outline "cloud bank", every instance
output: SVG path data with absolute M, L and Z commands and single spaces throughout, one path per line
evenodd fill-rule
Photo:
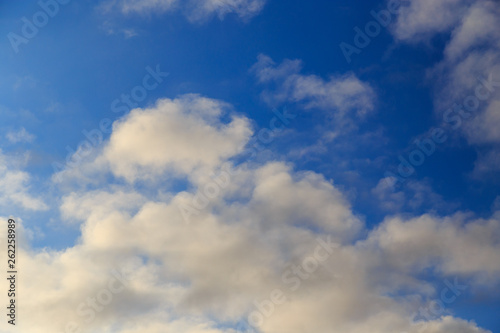
M 24 268 L 19 299 L 23 313 L 34 314 L 23 318 L 23 330 L 36 333 L 63 332 L 155 333 L 159 332 L 212 333 L 256 332 L 275 333 L 327 332 L 338 331 L 353 333 L 375 332 L 442 333 L 487 333 L 474 323 L 457 317 L 435 305 L 457 298 L 461 294 L 478 287 L 495 291 L 500 272 L 500 211 L 485 220 L 461 213 L 443 217 L 428 215 L 412 217 L 390 216 L 374 229 L 366 228 L 362 216 L 356 215 L 342 190 L 318 173 L 294 170 L 294 166 L 281 161 L 236 164 L 231 159 L 242 152 L 252 133 L 245 116 L 228 116 L 226 103 L 193 94 L 172 99 L 161 99 L 151 108 L 133 110 L 128 116 L 114 123 L 111 136 L 100 153 L 90 163 L 94 167 L 80 169 L 112 177 L 112 185 L 95 186 L 92 190 L 81 187 L 66 191 L 60 203 L 61 220 L 80 225 L 81 237 L 74 246 L 59 251 L 24 248 L 19 255 Z M 180 191 L 159 180 L 165 177 L 182 179 L 198 170 L 217 170 L 221 163 L 229 165 L 231 177 L 204 209 L 193 215 L 187 224 L 180 208 L 191 203 L 191 198 L 205 189 L 207 178 L 190 175 L 186 187 Z M 439 279 L 453 286 L 444 293 L 419 273 L 431 269 Z

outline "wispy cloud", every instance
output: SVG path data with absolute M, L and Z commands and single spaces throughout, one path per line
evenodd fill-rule
M 472 146 L 477 147 L 482 151 L 488 146 L 494 151 L 500 150 L 500 138 L 498 129 L 500 125 L 499 109 L 500 85 L 500 10 L 496 2 L 488 0 L 459 0 L 419 1 L 413 0 L 401 7 L 397 22 L 393 29 L 393 33 L 397 40 L 415 45 L 423 42 L 427 43 L 435 36 L 441 34 L 450 34 L 443 51 L 443 60 L 429 71 L 429 75 L 434 81 L 436 91 L 435 98 L 435 112 L 452 125 L 456 125 L 456 121 L 460 121 L 460 131 Z M 456 101 L 463 101 L 463 96 L 469 96 L 461 104 Z M 484 163 L 479 163 L 477 167 L 484 166 Z
M 179 11 L 183 12 L 191 22 L 202 22 L 213 16 L 217 16 L 220 19 L 224 19 L 225 16 L 231 13 L 237 15 L 240 19 L 246 20 L 256 15 L 261 11 L 267 0 L 172 0 L 113 0 L 104 2 L 100 7 L 105 12 L 116 9 L 120 10 L 123 14 L 131 14 L 133 13 L 141 15 Z
M 11 131 L 7 132 L 6 137 L 11 143 L 18 143 L 23 142 L 32 143 L 35 138 L 35 136 L 26 131 L 27 130 L 23 127 L 16 131 Z
M 342 75 L 332 76 L 326 80 L 318 76 L 301 74 L 303 63 L 299 60 L 284 60 L 279 66 L 269 57 L 265 55 L 259 55 L 257 63 L 253 66 L 251 71 L 255 74 L 259 82 L 266 85 L 274 85 L 276 90 L 266 90 L 263 94 L 263 99 L 272 105 L 283 103 L 298 103 L 307 109 L 318 109 L 323 110 L 332 115 L 340 126 L 345 128 L 352 121 L 356 119 L 362 119 L 375 108 L 376 96 L 374 91 L 370 84 L 362 81 L 352 73 Z

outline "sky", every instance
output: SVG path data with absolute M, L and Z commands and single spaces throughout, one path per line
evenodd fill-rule
M 15 318 L 5 309 L 0 332 L 199 333 L 366 333 L 497 333 L 500 329 L 500 4 L 494 0 L 306 0 L 42 0 L 0 3 L 0 171 L 1 261 L 7 277 L 9 229 L 16 229 L 16 296 L 8 296 L 9 279 L 0 284 L 4 309 L 15 300 Z

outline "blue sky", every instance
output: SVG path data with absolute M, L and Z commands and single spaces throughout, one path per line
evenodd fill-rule
M 0 5 L 1 56 L 0 99 L 0 206 L 3 217 L 19 220 L 23 269 L 41 273 L 43 284 L 27 277 L 19 287 L 35 297 L 26 304 L 19 324 L 29 332 L 68 331 L 66 321 L 50 319 L 59 311 L 86 332 L 239 332 L 271 290 L 288 288 L 281 274 L 291 262 L 305 262 L 320 237 L 331 237 L 342 248 L 312 273 L 315 277 L 288 297 L 293 301 L 276 307 L 261 325 L 251 325 L 250 330 L 267 333 L 317 331 L 364 332 L 368 326 L 376 332 L 440 333 L 445 332 L 495 332 L 500 328 L 498 282 L 500 271 L 500 112 L 500 8 L 493 0 L 321 1 L 239 0 L 131 0 L 69 1 L 44 0 Z M 131 281 L 148 277 L 144 286 L 132 283 L 90 321 L 75 310 L 88 295 L 97 294 L 110 275 L 106 271 L 126 263 Z M 444 309 L 423 320 L 414 314 L 433 305 L 444 287 L 458 277 L 468 288 Z M 39 311 L 48 300 L 58 305 L 40 318 L 27 318 L 30 311 Z M 244 281 L 231 281 L 233 270 L 245 275 Z M 84 287 L 77 278 L 80 269 L 90 283 Z M 56 279 L 49 272 L 56 268 L 64 272 Z M 339 282 L 332 278 L 332 270 L 345 277 Z M 4 325 L 0 332 L 13 332 L 14 328 Z

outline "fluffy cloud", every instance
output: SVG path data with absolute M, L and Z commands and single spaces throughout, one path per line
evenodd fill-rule
M 330 332 L 334 330 L 351 333 L 373 332 L 446 333 L 451 331 L 466 333 L 487 333 L 475 324 L 454 317 L 445 311 L 433 312 L 426 318 L 418 318 L 419 309 L 428 308 L 441 296 L 436 287 L 421 277 L 420 270 L 432 269 L 438 279 L 452 279 L 459 275 L 461 283 L 494 290 L 500 271 L 500 213 L 484 220 L 461 214 L 442 218 L 429 215 L 414 218 L 390 217 L 373 230 L 366 229 L 361 218 L 354 213 L 343 193 L 323 176 L 312 172 L 297 172 L 287 163 L 270 161 L 260 165 L 244 163 L 228 166 L 230 177 L 206 206 L 198 209 L 187 225 L 180 206 L 193 205 L 193 198 L 205 191 L 206 177 L 192 177 L 187 191 L 169 191 L 156 182 L 135 184 L 118 182 L 112 186 L 98 186 L 91 191 L 68 192 L 62 197 L 60 209 L 64 219 L 81 221 L 81 236 L 77 244 L 62 251 L 23 249 L 20 253 L 24 277 L 20 282 L 20 303 L 25 313 L 34 313 L 22 320 L 23 330 L 36 333 L 64 331 L 68 324 L 80 327 L 83 332 L 133 333 L 138 332 L 232 333 L 244 332 L 250 318 L 262 317 L 257 330 L 264 333 Z M 224 162 L 241 152 L 244 143 L 250 133 L 244 118 L 222 121 L 221 102 L 192 96 L 172 100 L 162 100 L 153 108 L 134 111 L 115 125 L 110 139 L 98 158 L 110 161 L 111 171 L 138 180 L 145 174 L 159 174 L 171 167 L 180 173 L 170 173 L 169 178 L 182 177 L 202 165 L 212 166 Z M 271 306 L 270 299 L 276 299 L 276 292 L 280 294 L 279 301 Z M 171 144 L 182 145 L 182 150 L 171 150 Z M 156 154 L 161 164 L 149 157 Z
M 423 322 L 412 319 L 420 308 L 429 306 L 440 295 L 432 286 L 417 277 L 422 270 L 433 267 L 443 278 L 458 275 L 469 284 L 493 285 L 500 273 L 500 266 L 491 263 L 500 262 L 500 220 L 473 220 L 461 214 L 442 219 L 426 215 L 415 219 L 390 218 L 360 241 L 333 247 L 329 256 L 326 250 L 320 255 L 327 257 L 315 271 L 303 263 L 310 262 L 321 239 L 338 237 L 337 230 L 319 232 L 308 226 L 328 218 L 332 226 L 346 220 L 346 214 L 355 219 L 341 194 L 318 176 L 300 177 L 298 181 L 291 181 L 293 171 L 281 165 L 271 164 L 243 175 L 253 174 L 252 190 L 249 199 L 236 203 L 228 197 L 220 204 L 197 215 L 191 225 L 185 225 L 177 206 L 180 194 L 165 202 L 151 198 L 134 214 L 128 214 L 120 205 L 110 209 L 106 200 L 96 200 L 91 208 L 100 218 L 89 217 L 82 227 L 81 244 L 61 252 L 23 253 L 22 259 L 28 270 L 21 286 L 26 294 L 37 295 L 29 300 L 22 299 L 25 309 L 40 314 L 26 320 L 30 332 L 45 332 L 60 329 L 69 321 L 77 323 L 91 332 L 99 327 L 103 332 L 155 332 L 159 330 L 177 328 L 182 332 L 234 332 L 218 328 L 221 323 L 234 325 L 248 316 L 278 288 L 287 300 L 277 306 L 259 328 L 261 332 L 301 332 L 304 327 L 326 333 L 334 328 L 353 333 L 365 332 L 368 327 L 375 332 L 395 331 L 444 333 L 453 328 L 461 332 L 485 332 L 472 323 L 448 316 L 434 315 Z M 90 321 L 78 314 L 78 307 L 90 297 L 98 298 L 113 277 L 112 268 L 119 268 L 128 282 L 125 288 Z M 284 193 L 295 192 L 306 201 L 300 202 L 290 196 L 262 200 L 262 191 L 273 177 L 285 178 L 286 182 L 272 181 Z M 282 210 L 308 210 L 325 202 L 337 206 L 336 210 L 312 211 L 307 224 L 301 216 L 289 215 L 285 221 L 280 216 L 283 212 L 275 208 L 275 199 Z M 301 264 L 309 270 L 301 269 L 302 279 L 291 273 L 294 266 L 298 268 Z M 405 297 L 392 298 L 386 295 L 403 289 Z M 79 207 L 66 207 L 65 212 L 79 214 Z M 92 193 L 96 197 L 102 197 L 102 193 Z M 124 194 L 117 192 L 117 199 Z M 52 273 L 57 270 L 57 279 Z
M 398 267 L 398 271 L 408 271 L 416 273 L 427 268 L 434 268 L 446 275 L 474 275 L 478 273 L 477 278 L 483 279 L 489 276 L 490 282 L 494 284 L 496 276 L 500 270 L 500 222 L 497 218 L 472 220 L 466 215 L 460 213 L 446 218 L 439 218 L 427 215 L 408 220 L 400 218 L 389 218 L 374 231 L 370 235 L 366 241 L 373 249 L 377 249 L 377 254 L 386 265 L 393 267 Z
M 132 110 L 123 120 L 114 124 L 114 128 L 109 143 L 105 149 L 104 156 L 110 164 L 112 170 L 115 175 L 124 177 L 130 181 L 140 178 L 153 178 L 162 174 L 168 169 L 184 174 L 188 174 L 199 168 L 213 168 L 221 164 L 224 159 L 234 155 L 242 149 L 252 133 L 248 120 L 234 115 L 228 123 L 221 122 L 221 114 L 228 106 L 223 103 L 194 95 L 186 95 L 179 99 L 171 100 L 160 100 L 155 107 L 143 110 L 139 109 Z
M 175 175 L 183 177 L 187 176 L 194 178 L 214 171 L 228 158 L 239 154 L 253 133 L 248 119 L 231 113 L 229 104 L 189 93 L 173 100 L 167 99 L 158 100 L 155 106 L 145 109 L 134 109 L 122 119 L 114 123 L 110 139 L 103 147 L 87 158 L 78 157 L 79 163 L 73 167 L 68 167 L 55 175 L 54 180 L 65 181 L 76 180 L 80 183 L 95 183 L 104 179 L 103 175 L 109 172 L 116 177 L 121 177 L 132 183 L 138 180 L 157 180 L 169 173 L 169 177 Z
M 115 191 L 109 192 L 100 190 L 81 193 L 72 193 L 64 198 L 60 207 L 61 215 L 63 219 L 71 222 L 78 221 L 84 221 L 90 219 L 98 219 L 103 216 L 107 216 L 110 212 L 118 210 L 130 213 L 139 208 L 144 203 L 145 199 L 140 194 L 133 192 L 125 192 L 120 189 Z
M 431 37 L 437 33 L 441 33 L 449 31 L 452 27 L 458 23 L 466 10 L 468 5 L 475 0 L 440 0 L 436 1 L 430 0 L 410 0 L 405 2 L 400 8 L 396 25 L 393 30 L 394 35 L 400 40 L 409 41 L 419 41 Z
M 145 14 L 180 10 L 184 12 L 190 21 L 195 22 L 203 21 L 210 17 L 215 16 L 222 19 L 228 14 L 234 13 L 239 17 L 243 19 L 248 19 L 256 15 L 261 11 L 265 4 L 266 0 L 174 0 L 113 0 L 105 3 L 103 8 L 106 10 L 116 7 L 120 9 L 124 14 L 134 13 Z

